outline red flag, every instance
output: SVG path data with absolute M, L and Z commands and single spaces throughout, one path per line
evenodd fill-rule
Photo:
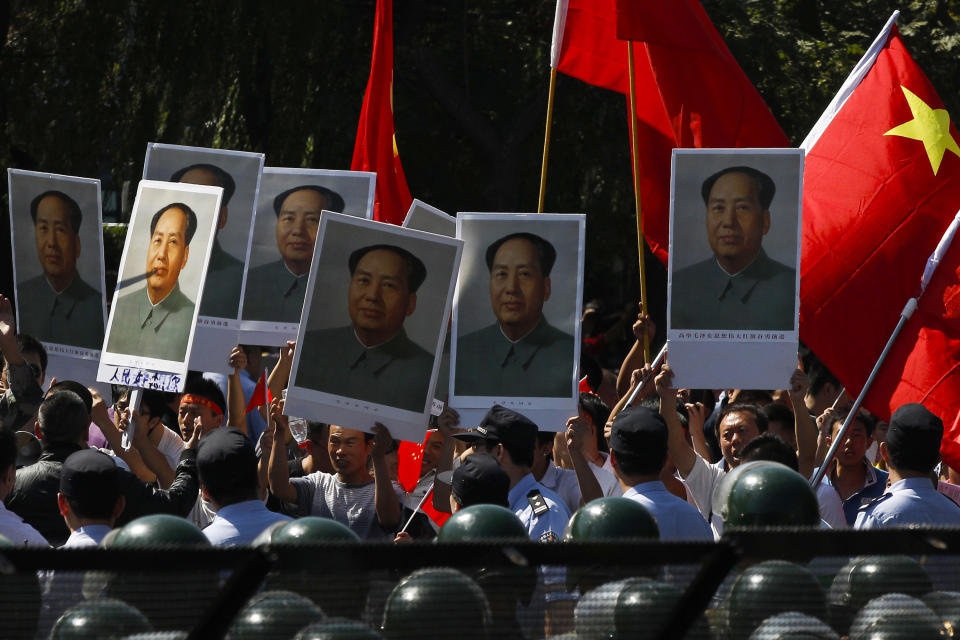
M 406 441 L 401 441 L 398 450 L 398 481 L 405 491 L 409 492 L 413 490 L 419 482 L 421 475 L 422 460 L 424 449 L 432 430 L 427 430 L 422 443 L 418 443 Z
M 412 199 L 400 161 L 396 144 L 393 111 L 393 33 L 392 0 L 378 0 L 376 7 L 371 68 L 363 102 L 352 161 L 351 169 L 357 171 L 372 171 L 377 172 L 374 216 L 375 220 L 400 225 L 403 220 Z
M 431 489 L 420 510 L 431 519 L 438 527 L 442 527 L 446 520 L 450 518 L 451 513 L 443 512 L 436 510 L 433 506 L 433 490 Z
M 849 390 L 861 389 L 888 339 L 907 300 L 920 294 L 925 265 L 960 204 L 960 151 L 955 130 L 940 98 L 904 47 L 894 23 L 895 13 L 803 144 L 806 149 L 803 210 L 800 336 Z M 886 420 L 894 407 L 908 401 L 921 401 L 940 414 L 946 424 L 953 424 L 960 394 L 950 372 L 956 367 L 956 301 L 948 294 L 956 283 L 956 255 L 952 252 L 920 301 L 920 309 L 897 340 L 864 405 Z M 935 406 L 952 394 L 951 408 Z
M 261 375 L 246 407 L 245 412 L 248 413 L 262 406 L 272 403 L 272 395 L 267 384 L 267 374 L 265 368 Z
M 627 44 L 617 37 L 643 42 L 634 48 L 638 147 L 641 153 L 639 178 L 645 236 L 655 254 L 665 263 L 668 250 L 670 157 L 674 147 L 789 147 L 789 141 L 719 35 L 698 0 L 677 0 L 673 2 L 642 2 L 618 0 L 558 0 L 554 33 L 553 64 L 557 70 L 592 84 L 624 93 L 628 93 Z

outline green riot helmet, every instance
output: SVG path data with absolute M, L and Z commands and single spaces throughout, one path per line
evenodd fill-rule
M 816 578 L 808 569 L 790 562 L 774 560 L 760 563 L 750 567 L 741 573 L 733 583 L 727 601 L 728 627 L 732 640 L 746 640 L 755 629 L 767 618 L 783 612 L 794 611 L 823 620 L 827 618 L 826 597 L 823 589 Z
M 382 636 L 362 623 L 344 618 L 330 618 L 323 622 L 313 623 L 303 629 L 292 640 L 383 640 Z
M 578 639 L 629 640 L 654 640 L 661 637 L 670 621 L 670 617 L 682 594 L 676 587 L 644 578 L 629 578 L 599 586 L 582 596 L 575 609 L 575 625 Z M 704 615 L 699 615 L 691 628 L 685 636 L 686 640 L 710 640 L 709 626 Z
M 123 637 L 123 640 L 186 640 L 189 634 L 185 631 L 154 631 L 152 632 L 138 633 Z
M 428 568 L 415 571 L 400 581 L 388 597 L 384 610 L 381 629 L 382 635 L 389 640 L 437 637 L 455 637 L 459 640 L 486 640 L 491 617 L 487 600 L 479 586 L 470 578 L 461 572 L 447 568 Z
M 529 536 L 523 524 L 512 511 L 501 506 L 490 504 L 477 504 L 459 510 L 446 521 L 439 531 L 436 539 L 438 543 L 449 542 L 462 542 L 479 541 L 495 539 L 506 539 L 527 540 Z
M 95 600 L 85 601 L 70 608 L 56 621 L 50 636 L 50 640 L 102 640 L 112 638 L 118 638 L 135 633 L 152 631 L 152 626 L 145 616 L 136 609 L 119 600 L 108 598 L 100 598 Z
M 359 538 L 355 532 L 339 522 L 330 518 L 311 516 L 287 522 L 273 532 L 271 544 L 289 544 L 302 545 L 336 541 L 353 542 L 359 542 Z
M 111 538 L 110 548 L 123 548 L 165 546 L 210 546 L 209 542 L 206 537 L 196 525 L 182 517 L 165 514 L 154 514 L 135 519 L 122 527 L 116 535 Z
M 947 630 L 950 637 L 957 637 L 960 633 L 960 592 L 950 591 L 932 591 L 926 595 L 921 599 L 935 614 L 943 627 Z
M 293 592 L 276 590 L 263 592 L 253 598 L 234 620 L 226 636 L 228 640 L 260 640 L 264 638 L 289 638 L 308 625 L 323 620 L 325 616 L 322 610 L 307 598 Z
M 945 630 L 941 625 L 936 615 L 921 600 L 899 593 L 889 593 L 872 600 L 858 612 L 851 625 L 849 636 L 849 640 L 871 640 L 881 638 L 885 640 L 935 640 L 946 636 Z
M 726 474 L 720 482 L 713 497 L 713 511 L 721 516 L 725 527 L 802 526 L 818 526 L 820 522 L 819 506 L 815 492 L 803 476 L 782 464 L 769 461 L 753 461 L 740 465 Z
M 572 542 L 638 538 L 659 538 L 659 529 L 655 520 L 648 510 L 636 501 L 620 497 L 607 497 L 594 500 L 577 510 L 568 522 L 563 538 L 564 542 Z M 633 571 L 628 567 L 611 567 L 607 564 L 590 567 L 567 566 L 566 575 L 566 589 L 571 592 L 578 587 L 585 592 L 601 584 L 632 576 L 638 571 Z M 626 568 L 630 573 L 623 573 Z
M 252 542 L 251 545 L 256 547 L 263 546 L 267 546 L 272 543 L 272 538 L 275 532 L 290 522 L 288 521 L 279 521 L 273 523 L 258 534 Z
M 605 497 L 590 502 L 576 511 L 569 521 L 563 536 L 563 541 L 590 541 L 629 538 L 659 538 L 659 529 L 655 520 L 648 510 L 636 501 L 620 497 Z
M 840 640 L 840 636 L 823 621 L 815 617 L 796 612 L 786 612 L 777 614 L 766 619 L 750 635 L 749 640 Z
M 882 595 L 895 592 L 919 598 L 932 591 L 932 583 L 928 574 L 921 564 L 909 556 L 897 555 L 887 556 L 866 556 L 855 558 L 845 565 L 836 575 L 827 594 L 827 601 L 833 628 L 845 635 L 855 614 L 870 601 Z

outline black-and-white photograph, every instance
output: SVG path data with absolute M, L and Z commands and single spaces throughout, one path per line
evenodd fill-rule
M 702 149 L 673 151 L 670 252 L 668 299 L 668 333 L 670 359 L 674 364 L 686 360 L 698 365 L 676 368 L 684 373 L 683 387 L 714 388 L 703 380 L 725 380 L 729 386 L 732 366 L 725 353 L 733 344 L 740 354 L 750 350 L 749 361 L 772 362 L 780 379 L 789 375 L 790 365 L 795 365 L 798 328 L 799 261 L 803 152 L 796 149 Z M 751 378 L 758 382 L 771 379 L 768 372 L 758 373 Z M 745 388 L 764 388 L 764 384 L 750 384 L 744 380 L 736 385 Z M 694 385 L 687 377 L 695 370 L 698 382 Z M 788 366 L 786 372 L 780 371 L 778 365 Z M 757 349 L 768 355 L 760 358 Z
M 114 295 L 100 367 L 100 377 L 112 366 L 128 366 L 167 372 L 185 372 L 198 313 L 197 301 L 201 299 L 223 191 L 218 187 L 150 181 L 140 181 L 122 256 L 117 287 Z
M 46 344 L 50 355 L 96 359 L 103 341 L 105 312 L 103 253 L 99 180 L 9 169 L 8 174 L 9 202 L 18 332 L 28 334 Z
M 414 199 L 401 225 L 404 227 L 451 237 L 456 237 L 456 218 L 435 207 L 423 202 L 418 199 Z
M 245 341 L 255 344 L 282 344 L 295 336 L 300 319 L 310 266 L 312 262 L 321 212 L 329 211 L 367 219 L 372 219 L 376 177 L 375 173 L 329 170 L 277 168 L 266 167 L 263 171 L 249 259 L 241 318 Z
M 295 356 L 286 412 L 292 415 L 314 417 L 369 431 L 375 420 L 386 425 L 395 437 L 422 437 L 437 374 L 438 355 L 445 334 L 462 245 L 458 240 L 381 223 L 324 212 L 318 232 L 318 241 Z
M 457 215 L 458 237 L 464 240 L 464 253 L 456 292 L 452 340 L 450 405 L 458 409 L 489 407 L 491 401 L 526 410 L 550 410 L 555 412 L 576 412 L 576 374 L 579 355 L 579 312 L 582 284 L 585 216 L 570 214 L 499 214 L 461 213 Z M 540 429 L 559 430 L 564 425 L 545 421 Z
M 142 179 L 222 187 L 224 191 L 208 268 L 207 281 L 199 312 L 199 316 L 233 319 L 238 319 L 245 263 L 251 236 L 251 227 L 264 160 L 263 154 L 152 143 L 148 143 Z

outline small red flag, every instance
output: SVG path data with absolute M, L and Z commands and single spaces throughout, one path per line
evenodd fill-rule
M 446 520 L 450 518 L 451 513 L 443 512 L 436 510 L 433 506 L 433 490 L 431 489 L 420 510 L 431 519 L 438 527 L 442 527 Z
M 617 0 L 558 0 L 551 64 L 559 71 L 598 86 L 628 94 L 627 45 L 621 38 L 642 42 L 634 48 L 638 147 L 641 151 L 639 183 L 641 192 L 645 238 L 658 258 L 665 263 L 668 251 L 670 160 L 673 147 L 786 147 L 790 143 L 762 99 L 731 54 L 698 0 L 677 0 L 670 2 L 644 2 Z
M 400 162 L 396 142 L 393 109 L 393 33 L 392 0 L 378 0 L 376 7 L 371 68 L 362 106 L 351 167 L 355 171 L 372 171 L 377 172 L 374 215 L 375 220 L 400 225 L 413 200 Z
M 803 210 L 800 337 L 849 390 L 861 389 L 899 319 L 907 299 L 918 296 L 926 263 L 960 206 L 960 150 L 955 129 L 934 88 L 906 50 L 894 25 L 896 13 L 857 66 L 806 140 Z M 946 425 L 953 425 L 960 405 L 960 384 L 956 372 L 960 359 L 958 247 L 945 252 L 942 263 L 919 301 L 919 309 L 903 329 L 863 404 L 884 420 L 903 402 L 922 402 L 943 419 Z M 944 449 L 960 464 L 960 454 Z
M 265 369 L 261 375 L 246 407 L 245 412 L 248 413 L 262 406 L 272 404 L 272 395 L 267 384 L 267 374 Z
M 428 430 L 425 435 L 422 443 L 418 443 L 406 441 L 401 441 L 398 450 L 398 481 L 407 493 L 412 491 L 420 481 L 423 454 L 426 443 L 432 431 Z

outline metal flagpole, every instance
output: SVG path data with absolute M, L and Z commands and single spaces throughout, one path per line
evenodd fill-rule
M 632 167 L 636 216 L 641 299 L 641 314 L 647 314 L 647 299 L 644 240 L 642 226 L 642 214 L 639 181 L 639 172 L 638 143 L 636 127 L 636 95 L 633 46 L 633 41 L 627 40 L 627 47 L 629 84 L 629 100 Z M 650 337 L 645 333 L 643 342 L 644 350 L 644 363 L 650 363 Z

